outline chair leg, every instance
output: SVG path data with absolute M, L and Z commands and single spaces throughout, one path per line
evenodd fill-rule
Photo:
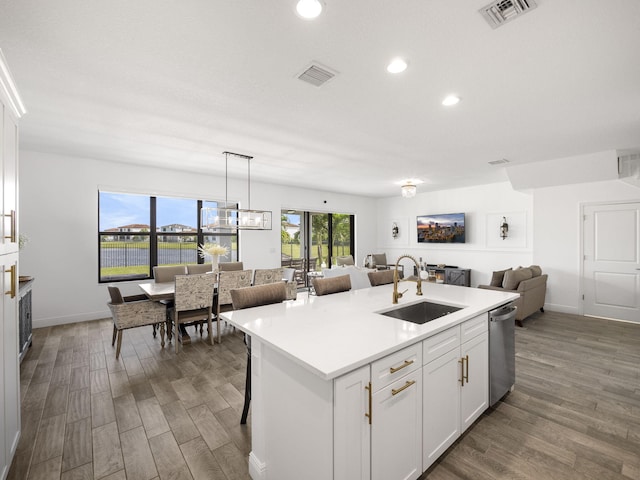
M 161 346 L 163 349 L 165 345 L 165 327 L 164 322 L 161 322 L 159 323 L 160 327 Z
M 115 324 L 114 323 L 113 329 L 112 344 L 112 348 L 115 344 L 117 333 L 117 329 Z
M 116 355 L 116 359 L 118 359 L 121 349 L 122 339 L 123 331 L 122 330 L 118 330 L 117 340 Z
M 212 328 L 212 315 L 213 314 L 209 313 L 207 322 L 208 326 L 208 335 L 210 343 L 213 347 L 214 343 L 214 340 Z
M 156 324 L 154 324 L 152 325 L 153 331 L 153 338 L 156 338 Z
M 217 341 L 220 345 L 221 341 L 221 331 L 220 312 L 220 307 L 218 304 L 217 311 L 216 319 L 217 325 Z
M 247 344 L 247 364 L 246 371 L 245 390 L 245 394 L 243 410 L 241 418 L 241 424 L 246 424 L 251 398 L 251 352 L 250 337 Z
M 174 311 L 173 329 L 174 335 L 175 353 L 177 354 L 179 351 L 179 331 L 178 333 L 179 324 L 178 313 Z

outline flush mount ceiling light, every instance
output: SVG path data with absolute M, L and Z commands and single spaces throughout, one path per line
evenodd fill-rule
M 296 10 L 299 15 L 303 18 L 308 19 L 313 19 L 318 17 L 322 11 L 322 3 L 318 0 L 299 0 L 296 6 Z
M 401 192 L 403 197 L 406 198 L 410 198 L 416 196 L 417 186 L 411 183 L 407 183 L 403 185 L 401 187 Z
M 393 74 L 400 73 L 406 70 L 407 66 L 407 62 L 403 59 L 398 57 L 396 58 L 395 58 L 388 64 L 387 69 L 388 72 Z
M 460 97 L 456 96 L 458 95 L 449 95 L 442 101 L 442 105 L 447 106 L 451 106 L 455 105 L 460 102 Z
M 222 153 L 225 155 L 225 206 L 207 207 L 201 209 L 201 227 L 203 231 L 212 232 L 223 230 L 229 230 L 233 231 L 242 230 L 272 230 L 272 211 L 250 210 L 250 160 L 254 157 L 226 151 Z M 247 160 L 248 178 L 247 182 L 248 188 L 248 209 L 244 209 L 228 207 L 227 195 L 228 171 L 228 163 L 229 155 Z
M 409 178 L 395 183 L 401 186 L 401 193 L 404 198 L 410 198 L 415 196 L 417 191 L 417 185 L 425 182 L 421 180 L 416 178 Z

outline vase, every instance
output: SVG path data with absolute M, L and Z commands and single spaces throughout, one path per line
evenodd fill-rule
M 214 272 L 214 273 L 218 271 L 219 255 L 211 255 L 212 261 L 212 272 Z

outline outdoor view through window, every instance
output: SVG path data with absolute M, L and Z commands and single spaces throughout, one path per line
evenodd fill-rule
M 217 202 L 175 197 L 160 197 L 144 195 L 107 192 L 99 192 L 99 282 L 150 278 L 153 265 L 174 265 L 210 262 L 210 258 L 201 258 L 198 254 L 197 245 L 216 243 L 227 247 L 230 253 L 221 261 L 234 261 L 238 259 L 237 233 L 231 231 L 225 232 L 207 233 L 202 231 L 199 222 L 201 207 L 215 207 Z

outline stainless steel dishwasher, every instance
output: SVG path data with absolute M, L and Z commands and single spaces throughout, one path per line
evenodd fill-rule
M 515 383 L 515 318 L 517 307 L 510 303 L 489 312 L 489 347 L 490 405 L 492 406 L 508 392 L 512 390 Z

